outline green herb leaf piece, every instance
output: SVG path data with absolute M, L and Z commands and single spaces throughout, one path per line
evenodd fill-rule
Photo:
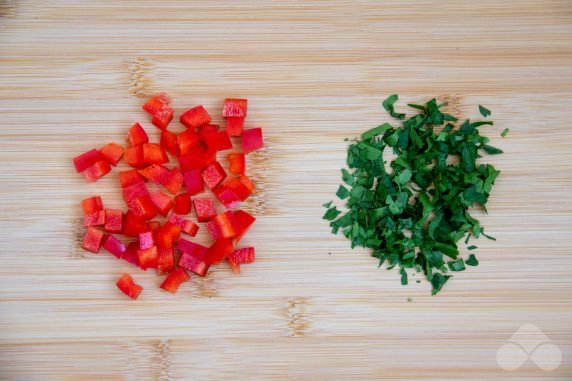
M 478 266 L 479 263 L 475 255 L 474 254 L 470 254 L 468 259 L 464 262 L 468 265 L 471 266 Z
M 506 128 L 502 131 L 501 136 L 502 138 L 503 136 L 503 138 L 507 136 L 510 130 L 507 128 Z
M 479 110 L 480 114 L 484 117 L 487 117 L 491 115 L 491 111 L 485 107 L 481 105 L 479 105 Z
M 388 97 L 382 104 L 385 110 L 388 111 L 391 116 L 398 119 L 404 119 L 406 115 L 401 113 L 396 113 L 394 109 L 394 105 L 397 101 L 398 99 L 398 95 L 394 94 Z

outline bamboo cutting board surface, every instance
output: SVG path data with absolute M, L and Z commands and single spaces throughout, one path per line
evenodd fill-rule
M 572 1 L 528 1 L 176 1 L 79 1 L 1 0 L 0 5 L 0 232 L 0 379 L 11 380 L 566 380 L 572 379 L 572 175 Z M 81 198 L 100 193 L 108 207 L 121 207 L 116 170 L 96 184 L 87 184 L 73 169 L 71 157 L 110 141 L 123 142 L 128 126 L 140 120 L 156 140 L 158 134 L 140 108 L 147 94 L 168 91 L 177 110 L 203 103 L 221 123 L 220 112 L 224 97 L 249 98 L 248 126 L 263 126 L 268 147 L 248 161 L 260 191 L 247 206 L 259 219 L 244 243 L 257 246 L 257 262 L 235 277 L 223 263 L 205 279 L 194 277 L 174 297 L 157 288 L 162 280 L 104 254 L 91 255 L 81 251 Z M 451 102 L 450 109 L 462 118 L 477 117 L 477 104 L 492 108 L 495 126 L 482 129 L 506 154 L 485 159 L 503 170 L 481 223 L 498 241 L 478 240 L 480 265 L 457 274 L 438 296 L 431 297 L 428 282 L 401 287 L 398 272 L 379 269 L 365 250 L 351 251 L 345 238 L 331 236 L 320 205 L 333 198 L 345 158 L 346 139 L 389 119 L 379 103 L 391 93 L 401 94 L 401 105 L 434 97 Z M 545 372 L 529 360 L 519 369 L 508 373 L 497 364 L 497 351 L 524 323 L 539 327 L 559 350 L 563 361 L 557 369 Z M 146 288 L 136 303 L 122 296 L 113 284 L 127 270 Z M 498 136 L 505 127 L 511 129 L 507 138 Z

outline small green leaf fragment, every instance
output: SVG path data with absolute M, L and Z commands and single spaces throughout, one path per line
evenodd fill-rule
M 479 110 L 480 114 L 484 117 L 487 117 L 491 115 L 491 111 L 485 107 L 481 105 L 479 105 Z
M 501 136 L 502 138 L 503 136 L 503 138 L 507 136 L 510 130 L 507 128 L 506 128 L 502 131 Z
M 371 129 L 365 132 L 361 135 L 362 140 L 367 140 L 379 135 L 380 135 L 393 128 L 391 124 L 387 123 L 385 123 L 377 127 Z
M 463 259 L 461 258 L 458 259 L 454 261 L 451 261 L 447 263 L 448 266 L 451 271 L 461 271 L 465 270 L 465 263 Z
M 467 265 L 472 266 L 478 266 L 479 263 L 475 255 L 474 254 L 470 254 L 468 258 L 465 262 Z
M 332 208 L 327 210 L 323 217 L 324 220 L 328 220 L 331 221 L 335 219 L 340 213 L 341 215 L 341 211 L 337 210 L 336 206 Z
M 347 188 L 343 187 L 345 186 L 340 185 L 337 192 L 336 193 L 337 197 L 343 200 L 349 197 L 350 193 Z
M 470 250 L 474 250 L 478 248 L 477 246 L 473 245 L 470 246 L 466 249 Z
M 403 285 L 407 285 L 408 283 L 408 277 L 407 273 L 404 268 L 402 268 L 400 269 L 401 279 L 401 284 Z

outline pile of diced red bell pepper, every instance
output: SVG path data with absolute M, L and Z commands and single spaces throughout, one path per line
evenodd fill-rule
M 150 98 L 142 108 L 151 115 L 151 123 L 161 130 L 160 144 L 150 143 L 146 130 L 137 122 L 129 129 L 127 149 L 116 143 L 109 143 L 99 150 L 93 149 L 73 159 L 77 172 L 83 173 L 87 181 L 96 181 L 104 176 L 123 159 L 132 169 L 118 172 L 122 192 L 127 211 L 105 208 L 100 196 L 93 196 L 82 201 L 86 231 L 82 247 L 93 253 L 98 253 L 101 247 L 116 257 L 127 261 L 144 270 L 156 269 L 158 275 L 168 274 L 160 287 L 175 294 L 181 284 L 189 280 L 189 272 L 205 277 L 211 266 L 225 260 L 236 274 L 240 272 L 240 265 L 254 262 L 255 254 L 253 247 L 236 247 L 256 218 L 237 207 L 253 193 L 255 184 L 245 175 L 245 155 L 263 147 L 261 128 L 243 129 L 247 108 L 247 99 L 225 99 L 222 114 L 226 122 L 226 130 L 220 130 L 218 125 L 210 124 L 212 118 L 202 105 L 186 110 L 180 117 L 180 122 L 186 127 L 185 131 L 177 134 L 167 129 L 175 114 L 170 99 L 165 93 Z M 123 274 L 116 287 L 135 300 L 143 288 L 128 274 Z M 197 223 L 204 223 L 213 240 L 210 248 L 189 240 L 198 233 L 199 225 L 186 217 L 194 209 Z M 217 160 L 217 152 L 233 149 L 232 137 L 241 138 L 242 152 L 227 153 L 229 175 Z M 214 198 L 203 194 L 206 185 L 224 207 L 224 211 L 217 214 Z M 135 239 L 128 243 L 118 239 L 119 235 Z M 170 156 L 177 159 L 179 165 L 170 165 Z M 163 215 L 163 222 L 153 219 Z

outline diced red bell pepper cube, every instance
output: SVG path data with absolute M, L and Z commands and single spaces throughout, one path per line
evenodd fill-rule
M 244 155 L 249 153 L 257 150 L 263 147 L 263 143 L 262 130 L 261 128 L 253 128 L 251 129 L 247 129 L 243 131 L 242 140 L 242 144 Z
M 93 253 L 98 253 L 100 249 L 102 238 L 103 240 L 104 232 L 94 227 L 88 227 L 82 243 L 82 248 Z
M 161 185 L 165 184 L 169 179 L 172 175 L 169 169 L 161 165 L 152 165 L 144 169 L 139 170 L 139 174 L 156 184 Z
M 122 189 L 128 187 L 137 183 L 143 183 L 146 181 L 144 177 L 140 175 L 136 169 L 131 169 L 133 170 L 130 170 L 119 172 L 119 176 Z
M 128 203 L 135 198 L 149 196 L 150 194 L 146 185 L 144 182 L 139 182 L 122 189 L 122 192 L 124 201 Z
M 168 106 L 167 106 L 152 115 L 152 121 L 151 119 L 152 124 L 159 128 L 159 129 L 164 130 L 167 128 L 169 124 L 172 120 L 174 115 L 174 109 Z
M 189 193 L 183 193 L 176 196 L 175 196 L 174 200 L 174 204 L 173 211 L 178 214 L 185 215 L 190 213 L 192 208 L 191 199 Z
M 130 147 L 125 150 L 124 157 L 124 161 L 129 165 L 134 168 L 141 168 L 145 167 L 145 163 L 143 153 L 143 149 L 141 145 Z
M 215 132 L 209 133 L 204 136 L 204 141 L 207 146 L 211 149 L 217 151 L 221 151 L 225 150 L 232 149 L 232 143 L 228 134 L 224 130 L 219 132 Z
M 200 276 L 204 277 L 208 271 L 210 266 L 205 262 L 205 258 L 208 252 L 208 248 L 182 239 L 178 241 L 177 249 L 183 252 L 178 264 L 179 266 Z
M 83 173 L 85 178 L 89 182 L 94 182 L 104 176 L 111 171 L 110 165 L 106 160 L 101 160 L 86 169 Z
M 161 93 L 151 97 L 142 107 L 145 111 L 152 115 L 153 115 L 165 108 L 171 103 L 171 99 L 166 93 Z
M 207 222 L 216 216 L 216 212 L 213 200 L 209 198 L 194 198 L 193 202 L 196 215 L 199 222 Z
M 202 126 L 197 129 L 197 133 L 200 134 L 198 135 L 204 138 L 206 136 L 212 133 L 216 133 L 219 129 L 219 125 L 211 124 L 207 124 Z
M 199 146 L 194 149 L 187 155 L 182 155 L 178 158 L 180 166 L 182 171 L 185 172 L 197 169 L 203 169 L 216 160 L 216 151 L 212 151 L 207 148 L 201 147 Z
M 220 262 L 228 256 L 232 254 L 234 250 L 234 246 L 232 240 L 223 238 L 216 241 L 209 249 L 204 261 L 208 264 L 216 264 Z
M 173 194 L 177 194 L 179 192 L 183 185 L 184 181 L 183 175 L 181 173 L 178 169 L 174 169 L 170 171 L 170 174 L 164 184 L 162 184 L 163 186 Z
M 155 246 L 155 242 L 152 231 L 147 231 L 149 232 L 143 232 L 139 234 L 139 246 L 141 250 L 144 250 L 149 249 L 154 246 Z
M 240 199 L 242 201 L 246 200 L 252 193 L 248 186 L 238 178 L 229 178 L 221 185 L 234 192 Z
M 165 290 L 172 293 L 176 293 L 178 289 L 181 284 L 188 281 L 190 277 L 182 267 L 178 267 L 178 268 L 171 272 L 166 278 L 163 282 L 160 287 Z
M 141 145 L 145 143 L 148 143 L 148 136 L 146 132 L 143 127 L 138 123 L 136 123 L 129 129 L 128 134 L 128 139 L 132 146 L 136 146 Z
M 173 212 L 169 218 L 168 222 L 179 226 L 182 231 L 187 234 L 194 237 L 197 233 L 199 229 L 198 225 L 191 221 L 186 219 L 183 217 Z
M 245 186 L 248 188 L 251 193 L 254 192 L 255 186 L 254 184 L 247 176 L 243 175 L 239 177 L 239 181 Z
M 231 153 L 227 156 L 229 163 L 229 172 L 233 174 L 242 175 L 245 173 L 245 155 L 242 153 Z
M 139 267 L 139 263 L 138 254 L 139 247 L 138 242 L 132 242 L 127 245 L 127 246 L 125 251 L 121 257 L 121 259 L 125 260 L 130 263 L 138 267 Z
M 100 149 L 100 153 L 103 158 L 111 165 L 116 166 L 124 154 L 124 148 L 116 143 L 109 143 Z
M 230 136 L 235 136 L 237 137 L 242 135 L 244 126 L 244 118 L 240 117 L 228 117 L 230 118 L 226 118 L 226 133 Z
M 174 133 L 164 129 L 161 133 L 160 144 L 166 152 L 176 157 L 180 155 L 180 152 L 178 142 L 178 136 Z
M 126 248 L 124 244 L 118 239 L 114 235 L 108 234 L 103 240 L 102 247 L 107 251 L 116 257 L 121 258 L 125 252 Z
M 234 117 L 238 117 L 245 118 L 247 114 L 247 99 L 235 99 L 229 98 L 225 100 L 223 106 L 223 117 L 225 118 Z
M 143 146 L 143 158 L 145 163 L 150 164 L 163 164 L 168 162 L 169 160 L 166 153 L 163 149 L 159 144 L 151 143 L 144 143 Z
M 99 161 L 105 159 L 101 155 L 99 151 L 95 149 L 86 152 L 80 155 L 73 158 L 74 165 L 77 172 L 80 173 L 92 166 Z
M 180 118 L 180 122 L 188 128 L 192 128 L 193 129 L 201 126 L 210 123 L 211 117 L 205 108 L 201 105 L 200 105 L 186 111 L 186 112 L 182 114 Z
M 157 245 L 162 248 L 172 248 L 177 240 L 178 240 L 180 236 L 181 228 L 173 223 L 166 222 L 161 228 L 157 234 Z
M 130 237 L 137 237 L 142 232 L 148 230 L 146 221 L 144 218 L 137 216 L 130 211 L 124 214 L 123 227 L 123 235 Z
M 206 228 L 208 232 L 213 240 L 213 241 L 217 241 L 219 239 L 223 238 L 219 228 L 217 224 L 213 219 L 206 224 Z
M 122 233 L 123 216 L 123 212 L 121 210 L 111 209 L 105 209 L 105 223 L 104 227 L 105 231 L 113 233 Z
M 204 183 L 202 179 L 201 171 L 197 169 L 183 173 L 185 188 L 186 186 L 187 192 L 191 195 L 195 195 L 204 191 Z
M 141 217 L 146 220 L 154 218 L 158 213 L 157 208 L 149 196 L 145 196 L 141 197 L 138 197 L 131 200 L 127 203 L 130 211 L 137 216 Z
M 151 199 L 156 206 L 159 212 L 162 216 L 166 216 L 173 207 L 173 200 L 169 196 L 164 193 L 160 191 L 157 191 L 150 194 Z
M 151 248 L 143 249 L 139 249 L 137 253 L 138 253 L 139 265 L 143 270 L 150 268 L 157 268 L 158 260 L 158 251 L 156 246 L 152 246 Z
M 240 264 L 247 264 L 255 262 L 255 249 L 252 247 L 246 247 L 248 248 L 243 248 L 235 250 L 232 254 L 227 257 L 226 259 L 234 273 L 239 274 L 240 272 Z
M 212 190 L 212 191 L 220 202 L 227 208 L 233 208 L 237 206 L 243 200 L 232 190 L 228 188 L 223 184 L 219 184 L 219 185 Z
M 218 228 L 223 238 L 231 238 L 235 237 L 238 233 L 238 229 L 237 222 L 234 215 L 232 211 L 225 211 L 215 217 L 212 221 L 214 221 Z
M 226 174 L 219 162 L 215 161 L 202 171 L 202 177 L 204 181 L 211 190 L 218 185 L 222 181 L 226 178 Z
M 173 271 L 174 265 L 174 253 L 173 248 L 164 248 L 158 247 L 158 254 L 157 273 L 160 274 L 168 273 Z
M 192 129 L 188 129 L 178 135 L 177 140 L 180 155 L 188 155 L 199 145 L 200 139 L 199 135 Z
M 137 299 L 139 295 L 143 289 L 140 285 L 136 284 L 133 279 L 129 274 L 123 274 L 121 278 L 117 281 L 116 286 L 126 295 L 133 300 Z
M 257 219 L 245 211 L 239 210 L 234 212 L 233 211 L 235 219 L 237 230 L 237 234 L 234 240 L 237 242 L 241 239 L 250 227 Z
M 101 210 L 100 211 L 96 211 L 87 213 L 84 213 L 84 225 L 85 227 L 94 226 L 101 226 L 105 224 L 105 217 L 106 219 L 105 211 Z
M 157 240 L 157 234 L 161 227 L 161 223 L 158 221 L 148 221 L 147 224 L 147 230 L 153 233 L 153 238 L 156 243 Z
M 81 201 L 82 207 L 84 211 L 84 213 L 88 213 L 103 210 L 103 204 L 102 200 L 100 196 L 94 196 L 85 199 Z

